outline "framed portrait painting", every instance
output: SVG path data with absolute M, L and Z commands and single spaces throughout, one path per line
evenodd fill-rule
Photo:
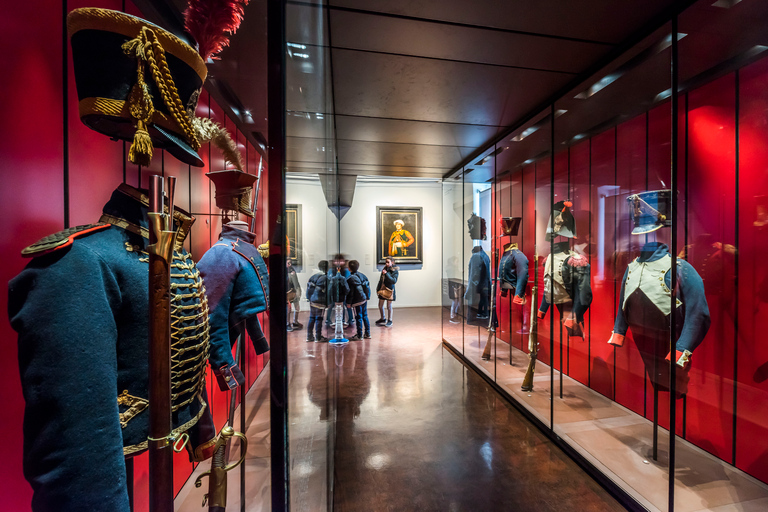
M 387 256 L 391 256 L 397 264 L 423 264 L 423 245 L 422 241 L 423 235 L 422 225 L 423 209 L 419 207 L 387 207 L 377 206 L 377 230 L 376 241 L 377 263 L 382 264 Z
M 291 264 L 295 267 L 302 267 L 303 262 L 302 257 L 302 205 L 298 204 L 286 204 L 285 215 L 286 224 L 285 227 L 286 231 L 287 257 L 291 259 Z

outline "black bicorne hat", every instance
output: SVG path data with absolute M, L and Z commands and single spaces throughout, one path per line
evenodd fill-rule
M 215 201 L 218 208 L 225 210 L 234 211 L 238 211 L 250 217 L 254 217 L 254 213 L 251 208 L 251 194 L 254 183 L 257 181 L 257 176 L 238 170 L 231 169 L 227 170 L 210 172 L 206 174 L 214 184 L 215 188 Z
M 663 190 L 649 191 L 631 195 L 626 198 L 630 206 L 630 214 L 633 224 L 632 234 L 635 235 L 649 233 L 657 230 L 663 227 L 671 227 L 671 189 L 665 189 Z
M 517 236 L 519 229 L 521 223 L 522 217 L 501 217 L 500 221 L 502 234 L 498 237 L 511 236 Z
M 560 236 L 568 238 L 577 238 L 575 220 L 571 211 L 572 202 L 566 200 L 557 202 L 553 206 L 553 210 L 547 225 L 545 240 L 550 242 L 555 236 Z
M 115 139 L 131 141 L 130 157 L 132 162 L 147 165 L 152 157 L 153 147 L 165 149 L 182 162 L 199 167 L 204 165 L 197 152 L 200 146 L 198 130 L 193 124 L 198 99 L 207 74 L 205 62 L 194 48 L 175 35 L 145 20 L 117 11 L 93 8 L 80 8 L 72 11 L 67 18 L 67 28 L 72 48 L 80 118 L 90 128 Z

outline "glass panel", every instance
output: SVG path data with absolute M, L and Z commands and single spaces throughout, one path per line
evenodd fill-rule
M 538 314 L 543 288 L 542 256 L 549 253 L 549 243 L 544 240 L 551 202 L 551 176 L 550 153 L 551 125 L 549 112 L 544 112 L 495 147 L 496 170 L 491 227 L 495 263 L 493 273 L 497 279 L 496 310 L 499 324 L 496 330 L 495 343 L 489 354 L 491 364 L 481 359 L 482 353 L 478 352 L 473 359 L 477 365 L 494 376 L 499 385 L 522 403 L 534 415 L 549 426 L 551 417 L 550 382 L 553 376 L 550 365 L 553 341 L 549 334 L 554 323 L 550 316 L 538 322 Z M 537 341 L 537 357 L 533 363 L 530 383 L 526 382 L 526 391 L 522 390 L 530 360 L 528 355 L 531 330 L 535 324 L 534 337 Z M 538 274 L 534 270 L 534 254 L 538 251 L 539 257 Z M 533 295 L 537 274 L 538 284 Z
M 765 274 L 757 263 L 764 241 L 765 165 L 765 81 L 768 76 L 768 62 L 764 36 L 768 23 L 766 6 L 751 2 L 699 2 L 679 17 L 679 31 L 684 35 L 679 44 L 680 77 L 679 126 L 678 234 L 675 250 L 682 263 L 678 286 L 686 310 L 677 324 L 676 352 L 685 354 L 676 367 L 677 392 L 683 397 L 676 402 L 674 489 L 676 510 L 681 510 L 693 499 L 705 499 L 709 508 L 740 509 L 768 507 L 768 464 L 766 460 L 765 419 L 766 404 L 765 352 L 758 341 L 764 301 Z
M 464 170 L 465 209 L 464 213 L 465 223 L 468 227 L 464 241 L 464 254 L 467 285 L 466 300 L 466 312 L 464 334 L 464 355 L 492 378 L 494 378 L 494 365 L 490 358 L 493 346 L 493 333 L 488 337 L 491 318 L 492 294 L 492 277 L 494 265 L 494 258 L 492 252 L 494 239 L 494 192 L 490 182 L 494 179 L 495 159 L 492 155 L 493 150 L 489 150 Z M 483 357 L 484 353 L 488 355 L 487 359 Z
M 665 313 L 671 309 L 670 281 L 670 221 L 659 229 L 658 218 L 671 219 L 671 213 L 663 208 L 671 183 L 671 105 L 670 98 L 671 28 L 668 23 L 603 71 L 557 101 L 555 127 L 555 196 L 569 201 L 575 232 L 570 238 L 559 238 L 569 255 L 561 267 L 567 292 L 563 304 L 562 323 L 557 323 L 555 367 L 563 370 L 556 380 L 554 402 L 554 431 L 586 458 L 598 462 L 605 474 L 646 507 L 655 510 L 668 510 L 668 448 L 669 404 L 668 381 L 669 321 Z
M 285 221 L 289 266 L 288 289 L 293 288 L 298 294 L 288 305 L 289 442 L 290 452 L 290 493 L 292 510 L 332 510 L 333 457 L 337 409 L 336 395 L 337 361 L 342 354 L 338 346 L 320 342 L 325 338 L 334 338 L 334 308 L 326 306 L 330 289 L 324 277 L 333 267 L 334 255 L 339 252 L 339 221 L 352 202 L 345 189 L 345 181 L 339 177 L 336 167 L 332 98 L 327 43 L 326 11 L 318 6 L 291 4 L 286 9 L 286 200 Z
M 463 328 L 464 310 L 463 305 L 466 282 L 464 278 L 463 230 L 464 218 L 463 185 L 460 172 L 454 177 L 444 180 L 442 185 L 443 189 L 442 210 L 443 208 L 442 229 L 443 280 L 442 285 L 442 332 L 443 340 L 457 350 L 463 353 Z

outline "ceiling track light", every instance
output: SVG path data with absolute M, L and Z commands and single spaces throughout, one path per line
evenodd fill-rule
M 729 9 L 737 4 L 741 2 L 741 0 L 718 0 L 711 4 L 714 7 L 718 7 L 726 9 Z
M 618 67 L 612 72 L 602 77 L 584 90 L 573 97 L 576 99 L 587 99 L 602 90 L 609 85 L 613 83 L 627 73 L 638 67 L 642 64 L 671 46 L 672 38 L 672 33 L 665 36 L 659 41 L 642 51 L 632 58 Z M 679 41 L 688 35 L 685 33 L 677 32 L 677 40 Z

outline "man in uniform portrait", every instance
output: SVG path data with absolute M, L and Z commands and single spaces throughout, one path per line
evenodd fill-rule
M 401 219 L 396 219 L 394 223 L 396 229 L 391 234 L 389 242 L 389 256 L 398 257 L 403 257 L 407 256 L 408 248 L 409 246 L 414 243 L 415 239 L 411 233 L 403 228 L 405 224 Z

